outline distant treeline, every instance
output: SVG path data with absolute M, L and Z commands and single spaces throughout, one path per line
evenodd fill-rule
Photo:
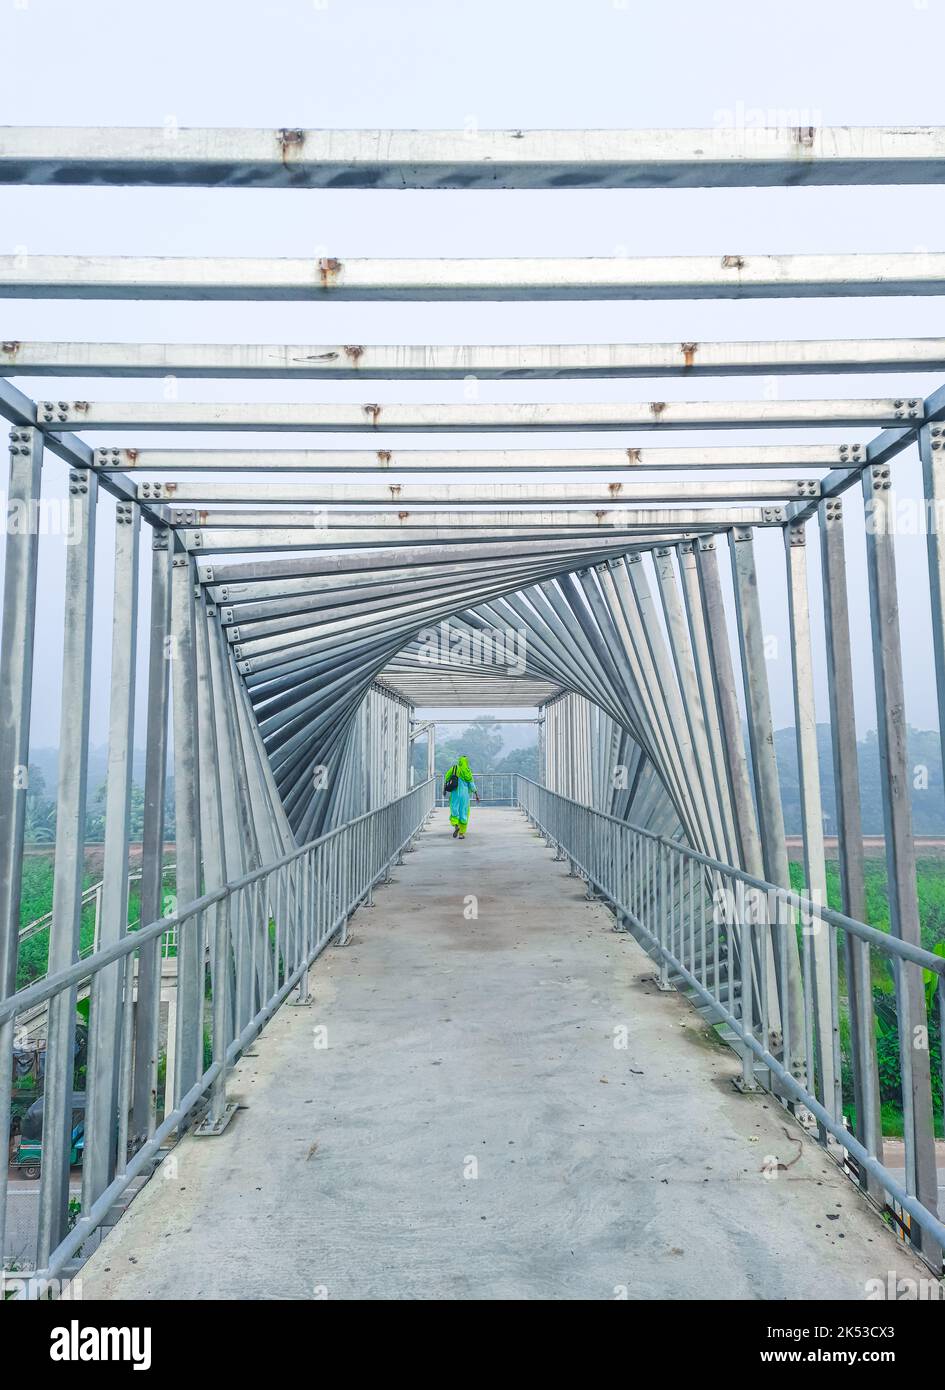
M 491 717 L 474 720 L 465 730 L 453 732 L 436 743 L 435 766 L 437 774 L 443 774 L 462 754 L 466 756 L 474 773 L 517 773 L 537 780 L 538 774 L 538 753 L 537 740 L 504 753 L 505 743 L 503 728 Z M 425 777 L 427 765 L 426 746 L 415 745 L 413 759 L 415 775 Z
M 504 753 L 503 729 L 490 718 L 482 718 L 438 743 L 436 750 L 436 772 L 441 773 L 464 752 L 475 772 L 517 772 L 536 779 L 538 772 L 537 741 Z M 909 777 L 914 830 L 917 835 L 945 835 L 945 792 L 938 732 L 908 728 Z M 50 843 L 55 840 L 57 755 L 56 749 L 37 749 L 31 755 L 26 821 L 27 840 L 36 843 Z M 875 730 L 858 742 L 861 808 L 864 835 L 880 835 L 884 832 L 879 751 Z M 801 834 L 800 796 L 794 728 L 783 728 L 774 734 L 787 834 Z M 104 836 L 106 749 L 92 749 L 89 756 L 86 838 L 93 843 Z M 830 725 L 817 726 L 822 800 L 827 834 L 836 833 L 837 826 Z M 143 811 L 144 751 L 134 750 L 130 837 L 140 839 Z M 166 787 L 165 838 L 174 838 L 174 814 L 173 777 L 169 774 Z M 415 744 L 412 761 L 417 775 L 426 774 L 426 748 Z
M 919 835 L 945 835 L 945 792 L 943 788 L 941 748 L 938 731 L 907 729 L 909 772 L 914 832 Z M 868 835 L 882 835 L 884 831 L 879 749 L 876 732 L 871 730 L 858 744 L 858 756 L 863 832 Z M 775 731 L 775 742 L 787 834 L 801 834 L 800 798 L 795 733 L 793 727 Z M 827 832 L 833 835 L 837 829 L 835 785 L 829 724 L 817 725 L 822 800 Z
M 29 779 L 26 804 L 25 833 L 27 842 L 37 844 L 53 844 L 56 837 L 56 802 L 54 781 L 56 774 L 55 750 L 51 750 L 53 757 L 53 787 L 47 779 L 48 757 L 50 750 L 41 750 L 47 757 L 29 763 Z M 91 761 L 86 804 L 85 838 L 90 844 L 104 840 L 106 788 L 103 768 L 96 767 Z M 140 841 L 142 835 L 144 798 L 143 788 L 137 781 L 132 780 L 129 837 L 133 841 Z M 168 776 L 165 793 L 165 840 L 173 839 L 175 830 L 174 785 L 172 776 Z

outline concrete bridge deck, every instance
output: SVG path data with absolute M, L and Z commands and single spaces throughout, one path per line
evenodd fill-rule
M 816 1145 L 800 1137 L 775 1101 L 734 1091 L 735 1060 L 682 999 L 655 991 L 652 965 L 631 938 L 612 932 L 612 916 L 585 896 L 516 810 L 474 810 L 469 840 L 453 843 L 442 809 L 376 904 L 353 918 L 350 946 L 325 952 L 312 973 L 313 1007 L 283 1008 L 233 1074 L 231 1092 L 246 1105 L 220 1139 L 185 1138 L 82 1272 L 84 1298 L 214 1298 L 614 1299 L 625 1291 L 629 1298 L 863 1299 L 869 1280 L 924 1273 Z M 772 1180 L 761 1173 L 771 1154 L 789 1167 Z M 463 916 L 470 894 L 478 895 L 478 919 Z

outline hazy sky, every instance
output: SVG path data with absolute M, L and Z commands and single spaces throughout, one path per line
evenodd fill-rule
M 940 123 L 945 0 L 806 3 L 613 3 L 609 0 L 530 3 L 324 3 L 109 3 L 105 0 L 0 0 L 0 122 L 12 124 L 478 128 L 715 126 L 733 123 L 899 125 Z M 0 188 L 0 239 L 4 251 L 285 256 L 577 256 L 942 249 L 942 189 L 854 189 L 494 192 L 408 192 Z M 0 308 L 2 338 L 310 342 L 595 342 L 941 334 L 942 301 L 932 298 L 895 300 L 544 304 L 121 304 L 6 301 Z M 912 535 L 898 540 L 910 722 L 935 726 L 924 540 Z M 41 548 L 42 631 L 37 654 L 34 744 L 55 742 L 58 736 L 63 542 L 49 537 Z M 652 382 L 482 383 L 483 400 L 649 400 Z M 364 384 L 179 383 L 180 399 L 366 399 Z M 112 503 L 103 501 L 97 598 L 93 741 L 106 736 Z M 781 397 L 926 394 L 940 383 L 928 377 L 780 379 Z M 875 723 L 860 526 L 849 524 L 860 729 Z M 766 628 L 777 638 L 787 632 L 781 536 L 771 532 L 759 540 Z M 757 380 L 659 384 L 659 397 L 760 398 L 767 383 Z M 56 395 L 158 400 L 161 382 L 56 383 Z M 370 400 L 459 400 L 462 383 L 370 384 Z M 771 669 L 776 724 L 793 722 L 785 643 Z M 871 431 L 778 432 L 775 442 L 865 440 Z M 915 494 L 919 474 L 914 451 L 896 463 L 896 493 Z M 140 433 L 89 436 L 95 444 L 170 442 Z M 48 495 L 60 495 L 66 467 L 50 457 L 45 471 Z M 811 588 L 817 641 L 822 631 L 815 547 L 812 551 Z M 540 446 L 547 438 L 490 436 L 490 447 Z M 593 440 L 597 445 L 653 442 L 630 431 Z M 351 445 L 350 439 L 298 436 L 298 445 Z M 50 386 L 24 377 L 18 385 L 43 399 Z M 436 438 L 399 436 L 398 445 L 436 447 Z M 241 434 L 216 441 L 250 446 L 263 440 Z M 722 444 L 728 437 L 714 431 L 690 441 Z M 577 436 L 555 435 L 553 445 L 587 443 Z M 763 436 L 741 431 L 731 442 L 747 444 Z

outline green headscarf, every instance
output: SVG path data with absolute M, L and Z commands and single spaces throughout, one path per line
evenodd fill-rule
M 456 767 L 458 776 L 464 781 L 469 782 L 473 782 L 473 776 L 466 756 L 463 755 L 459 757 Z

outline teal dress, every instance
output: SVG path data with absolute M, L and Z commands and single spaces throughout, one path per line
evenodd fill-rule
M 465 833 L 469 818 L 471 794 L 477 792 L 471 771 L 465 759 L 461 759 L 459 763 L 447 771 L 446 778 L 455 770 L 458 777 L 458 786 L 450 795 L 450 823 L 458 827 L 461 833 Z

